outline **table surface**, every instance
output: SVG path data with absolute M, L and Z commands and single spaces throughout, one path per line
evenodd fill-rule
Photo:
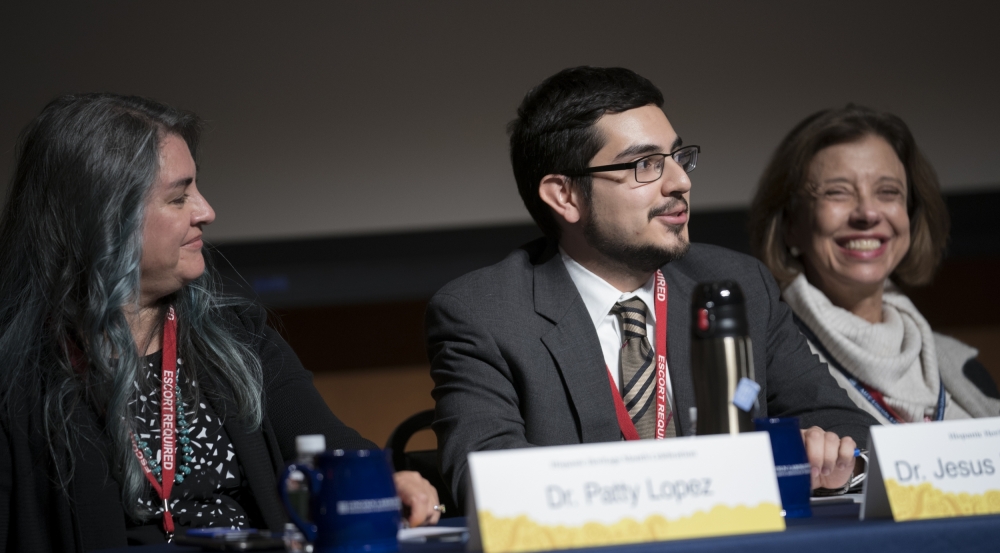
M 869 552 L 877 553 L 964 552 L 1000 551 L 1000 515 L 953 518 L 897 523 L 891 520 L 858 521 L 859 504 L 830 504 L 813 506 L 814 517 L 806 519 L 788 519 L 785 532 L 780 532 L 581 549 L 574 551 L 592 553 L 757 553 L 805 552 L 810 553 L 846 553 Z M 465 551 L 465 544 L 432 542 L 419 544 L 403 543 L 400 548 L 400 553 L 461 553 Z M 162 545 L 104 550 L 104 553 L 183 553 L 202 551 L 197 548 L 168 545 Z M 464 524 L 464 518 L 451 518 L 441 522 L 451 526 Z

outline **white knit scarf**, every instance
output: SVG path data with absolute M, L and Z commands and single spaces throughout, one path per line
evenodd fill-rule
M 930 326 L 909 299 L 887 282 L 883 295 L 883 322 L 874 324 L 832 304 L 825 294 L 812 286 L 801 273 L 781 294 L 797 315 L 816 335 L 832 356 L 854 377 L 883 393 L 886 402 L 907 422 L 922 421 L 926 415 L 933 417 L 936 411 L 941 383 L 934 339 Z

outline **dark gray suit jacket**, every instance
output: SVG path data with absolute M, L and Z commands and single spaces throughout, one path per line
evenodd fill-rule
M 467 454 L 474 451 L 621 440 L 604 360 L 597 333 L 583 301 L 553 244 L 540 239 L 517 250 L 498 264 L 468 274 L 446 285 L 432 298 L 427 311 L 428 348 L 436 402 L 436 430 L 443 473 L 460 505 L 465 498 Z M 761 387 L 758 416 L 801 417 L 803 427 L 818 426 L 866 445 L 869 426 L 878 423 L 855 406 L 814 354 L 792 321 L 790 308 L 779 300 L 779 290 L 769 271 L 757 259 L 718 247 L 693 243 L 686 257 L 662 267 L 668 286 L 668 362 L 678 434 L 684 434 L 690 427 L 689 408 L 694 406 L 694 390 L 690 370 L 690 297 L 696 283 L 729 279 L 737 281 L 745 294 L 750 336 L 753 342 L 755 377 Z

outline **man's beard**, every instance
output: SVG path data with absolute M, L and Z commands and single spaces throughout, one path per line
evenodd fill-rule
M 583 228 L 584 236 L 588 244 L 620 267 L 635 272 L 650 273 L 669 263 L 681 258 L 689 251 L 690 244 L 683 234 L 686 224 L 666 226 L 677 238 L 679 243 L 669 248 L 653 244 L 631 244 L 624 237 L 608 231 L 596 215 L 593 203 L 591 203 L 588 216 Z M 650 221 L 657 216 L 675 209 L 678 203 L 688 204 L 683 198 L 674 198 L 666 204 L 649 212 L 648 219 Z

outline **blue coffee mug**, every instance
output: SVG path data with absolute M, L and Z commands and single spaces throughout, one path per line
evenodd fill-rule
M 397 495 L 392 476 L 393 472 L 386 453 L 380 450 L 330 450 L 315 456 L 315 469 L 303 465 L 291 464 L 285 470 L 279 483 L 280 494 L 291 520 L 303 533 L 308 541 L 313 542 L 316 553 L 388 553 L 398 551 L 397 533 L 400 526 L 400 501 Z M 303 520 L 291 505 L 286 484 L 290 471 L 299 470 L 308 476 L 310 483 L 310 515 L 315 524 Z
M 787 418 L 757 418 L 753 420 L 756 430 L 769 432 L 782 506 L 786 518 L 805 518 L 811 516 L 810 500 L 811 494 L 811 471 L 799 426 L 799 419 L 794 417 Z

